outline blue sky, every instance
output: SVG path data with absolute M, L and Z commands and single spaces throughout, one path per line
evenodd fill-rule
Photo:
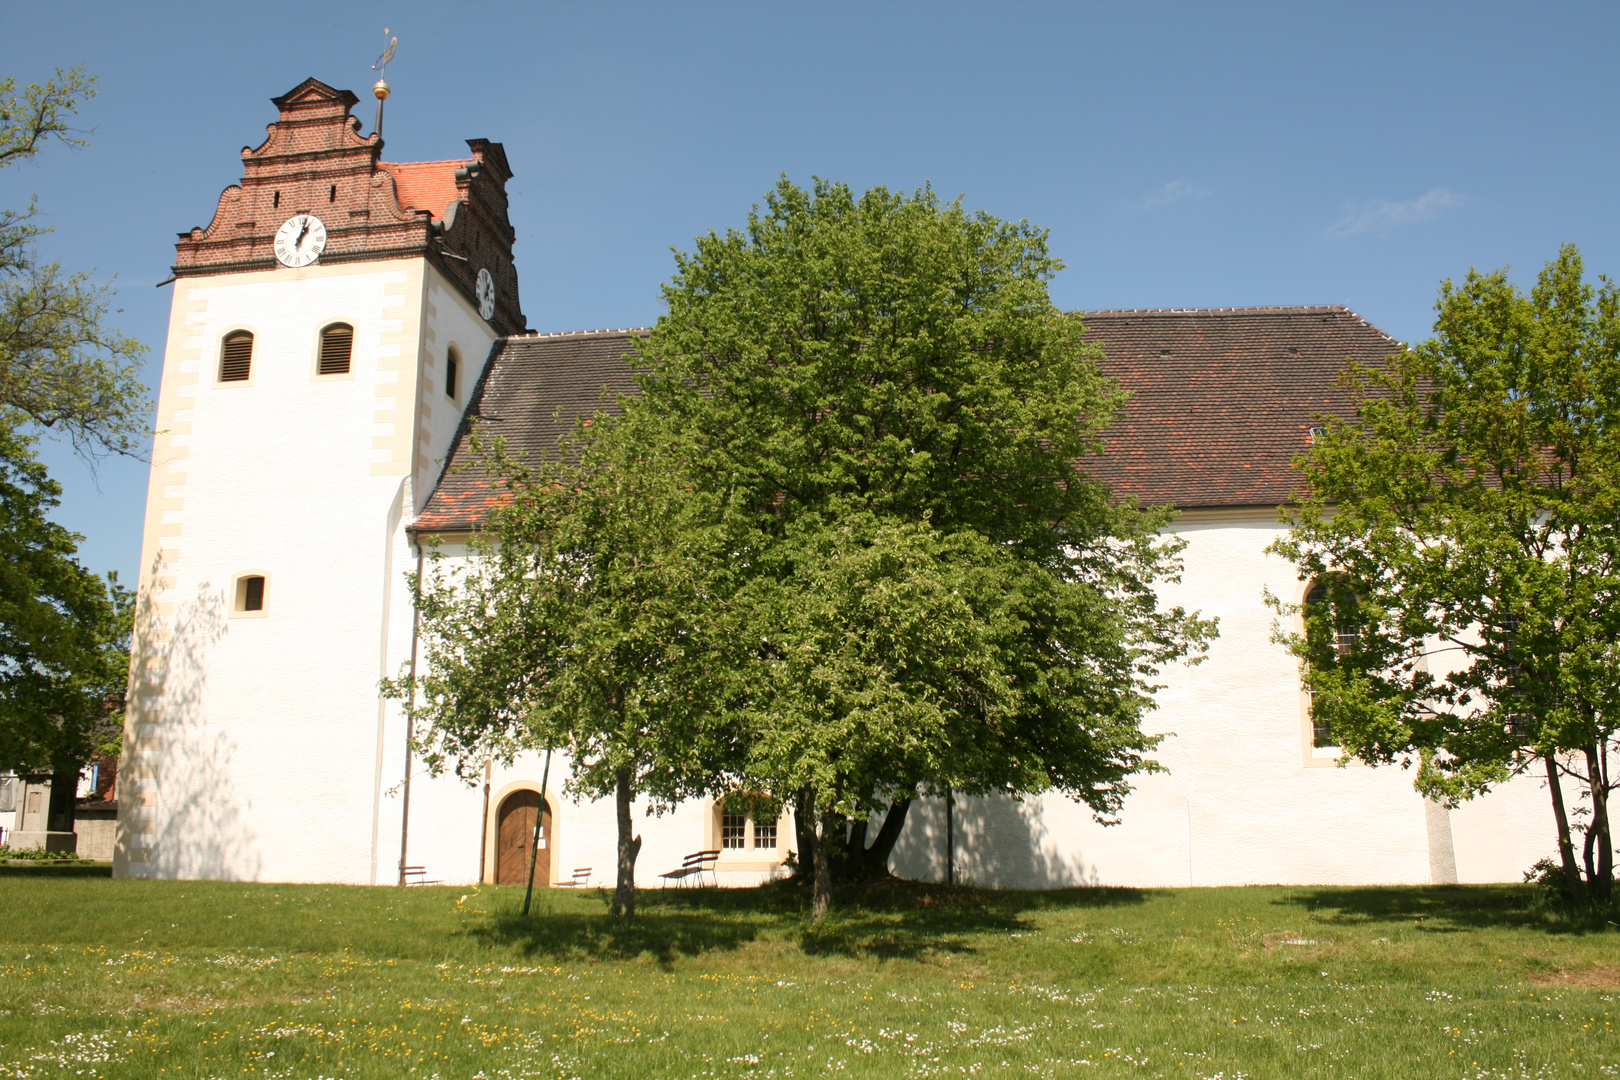
M 1581 244 L 1590 271 L 1620 274 L 1616 191 L 1619 4 L 864 3 L 469 3 L 81 4 L 58 2 L 0 7 L 0 71 L 28 83 L 77 62 L 102 77 L 103 92 L 81 112 L 92 145 L 0 172 L 0 206 L 22 206 L 33 191 L 55 232 L 44 246 L 62 264 L 118 277 L 121 328 L 161 348 L 175 233 L 208 222 L 220 190 L 240 178 L 239 148 L 259 142 L 275 111 L 268 101 L 310 75 L 365 96 L 385 24 L 400 38 L 385 129 L 388 161 L 459 157 L 469 136 L 503 141 L 517 176 L 510 186 L 524 311 L 536 330 L 649 325 L 660 313 L 656 290 L 694 234 L 738 223 L 781 173 L 911 189 L 925 182 L 974 208 L 1043 225 L 1067 266 L 1052 290 L 1065 309 L 1344 303 L 1403 341 L 1426 337 L 1439 280 L 1506 264 L 1525 285 L 1565 240 Z M 60 446 L 44 452 L 67 492 L 59 518 L 84 536 L 84 561 L 135 578 L 146 466 L 113 460 L 93 475 Z

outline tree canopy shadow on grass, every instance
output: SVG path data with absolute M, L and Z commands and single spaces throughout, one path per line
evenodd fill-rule
M 510 910 L 495 910 L 487 923 L 467 931 L 486 944 L 511 949 L 525 956 L 613 959 L 647 956 L 666 967 L 678 957 L 733 950 L 763 938 L 796 939 L 806 954 L 914 960 L 928 954 L 973 952 L 972 935 L 1031 929 L 1029 914 L 1040 910 L 1141 904 L 1148 894 L 1141 890 L 1090 888 L 1045 892 L 1004 891 L 893 880 L 838 886 L 832 911 L 820 926 L 809 925 L 809 888 L 787 880 L 749 889 L 708 888 L 641 891 L 634 920 L 619 922 L 606 914 L 608 892 L 593 889 L 602 905 L 602 915 L 544 909 L 525 918 Z
M 1572 906 L 1550 899 L 1539 887 L 1523 885 L 1444 885 L 1422 886 L 1327 887 L 1292 890 L 1272 903 L 1311 910 L 1318 920 L 1348 925 L 1382 922 L 1417 922 L 1426 933 L 1449 933 L 1487 929 L 1539 929 L 1552 933 L 1588 933 L 1614 929 L 1615 910 Z
M 873 957 L 884 959 L 915 959 L 927 954 L 966 954 L 976 952 L 970 936 L 990 932 L 1026 932 L 1034 928 L 1029 914 L 1043 910 L 1115 907 L 1142 903 L 1148 894 L 1142 890 L 1118 888 L 1084 888 L 1044 891 L 999 890 L 895 880 L 847 887 L 837 896 L 833 910 L 821 926 L 803 926 L 799 944 L 807 954 Z

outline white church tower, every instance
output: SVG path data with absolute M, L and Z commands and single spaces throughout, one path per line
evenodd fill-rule
M 523 330 L 504 183 L 512 176 L 501 144 L 471 139 L 467 158 L 404 164 L 381 162 L 382 138 L 360 135 L 354 95 L 310 78 L 274 102 L 280 114 L 260 146 L 242 149 L 243 181 L 224 190 L 211 224 L 180 235 L 162 373 L 146 517 L 123 768 L 115 875 L 391 883 L 398 875 L 400 800 L 389 797 L 404 760 L 404 720 L 398 704 L 381 699 L 377 684 L 409 658 L 412 612 L 403 577 L 414 565 L 405 527 L 423 506 L 496 340 Z

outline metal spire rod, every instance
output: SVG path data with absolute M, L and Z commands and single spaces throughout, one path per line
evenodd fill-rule
M 386 66 L 394 56 L 398 41 L 397 35 L 389 39 L 389 29 L 385 27 L 383 32 L 387 43 L 384 51 L 371 68 L 379 72 L 379 78 L 372 89 L 378 103 L 374 133 L 380 140 L 383 126 L 384 103 L 390 94 L 390 89 L 385 80 Z

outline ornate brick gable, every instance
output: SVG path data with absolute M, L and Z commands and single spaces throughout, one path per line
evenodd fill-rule
M 360 134 L 361 120 L 349 114 L 359 98 L 311 78 L 273 101 L 280 114 L 261 145 L 242 149 L 243 181 L 224 190 L 211 223 L 180 235 L 173 272 L 178 276 L 279 268 L 273 249 L 275 232 L 286 219 L 301 212 L 316 215 L 326 226 L 328 240 L 319 264 L 378 259 L 426 257 L 476 305 L 474 290 L 478 270 L 487 267 L 497 286 L 497 303 L 492 325 L 502 335 L 525 331 L 512 252 L 515 235 L 509 220 L 505 183 L 513 176 L 501 144 L 482 139 L 468 140 L 470 158 L 418 163 L 381 162 L 382 139 Z

